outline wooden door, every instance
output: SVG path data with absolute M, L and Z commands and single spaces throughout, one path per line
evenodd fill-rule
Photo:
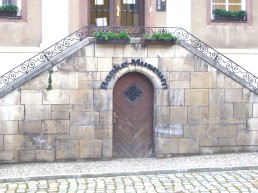
M 114 88 L 113 95 L 114 102 L 113 105 L 114 116 L 113 119 L 113 156 L 116 158 L 138 158 L 151 157 L 153 154 L 153 88 L 152 84 L 149 79 L 139 73 L 133 72 L 134 73 L 129 73 L 121 77 L 117 82 Z
M 90 25 L 93 26 L 144 26 L 144 0 L 91 0 L 90 3 L 89 15 L 90 19 Z
M 144 26 L 144 0 L 116 0 L 116 8 L 115 6 L 116 13 L 115 18 L 116 16 L 116 26 Z

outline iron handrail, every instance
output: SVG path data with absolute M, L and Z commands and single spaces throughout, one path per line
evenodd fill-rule
M 88 37 L 91 37 L 93 32 L 98 31 L 109 31 L 118 32 L 124 30 L 128 32 L 130 37 L 143 37 L 144 34 L 150 34 L 156 32 L 169 32 L 176 36 L 181 41 L 183 41 L 192 47 L 200 53 L 207 57 L 213 61 L 218 65 L 228 70 L 257 89 L 258 89 L 258 78 L 254 75 L 227 57 L 217 51 L 187 31 L 182 28 L 178 27 L 91 27 L 85 26 L 66 37 L 29 59 L 18 66 L 14 68 L 0 77 L 0 91 L 10 84 L 23 77 L 27 75 L 32 71 L 36 69 L 60 54 L 72 46 Z

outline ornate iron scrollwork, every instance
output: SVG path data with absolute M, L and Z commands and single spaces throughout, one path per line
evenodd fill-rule
M 135 84 L 132 84 L 125 92 L 124 94 L 129 98 L 131 102 L 135 102 L 142 94 L 141 90 L 138 89 Z
M 88 27 L 84 27 L 68 36 L 54 44 L 48 48 L 29 59 L 18 66 L 14 68 L 10 71 L 1 76 L 0 77 L 0 90 L 4 88 L 16 80 L 22 78 L 22 77 L 27 75 L 33 70 L 45 64 L 45 62 L 51 62 L 51 59 L 57 56 L 61 53 L 77 43 L 88 37 L 89 33 L 89 31 Z

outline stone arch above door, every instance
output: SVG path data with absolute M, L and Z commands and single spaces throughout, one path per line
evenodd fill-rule
M 163 89 L 162 84 L 160 80 L 154 72 L 150 70 L 144 69 L 144 68 L 140 66 L 136 66 L 132 67 L 133 66 L 128 66 L 128 67 L 121 70 L 110 80 L 108 87 L 108 89 L 113 89 L 118 79 L 124 75 L 131 72 L 138 72 L 144 75 L 149 78 L 152 83 L 154 87 L 154 89 Z

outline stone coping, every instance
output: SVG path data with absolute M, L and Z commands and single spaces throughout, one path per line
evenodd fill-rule
M 258 169 L 258 152 L 253 153 L 246 153 L 226 154 L 212 155 L 190 156 L 170 158 L 156 158 L 134 159 L 122 159 L 103 161 L 91 161 L 69 162 L 39 163 L 17 164 L 6 164 L 0 165 L 0 182 L 6 182 L 38 180 L 51 179 L 73 178 L 92 177 L 97 177 L 133 175 L 152 174 L 194 172 L 228 171 L 229 170 Z

